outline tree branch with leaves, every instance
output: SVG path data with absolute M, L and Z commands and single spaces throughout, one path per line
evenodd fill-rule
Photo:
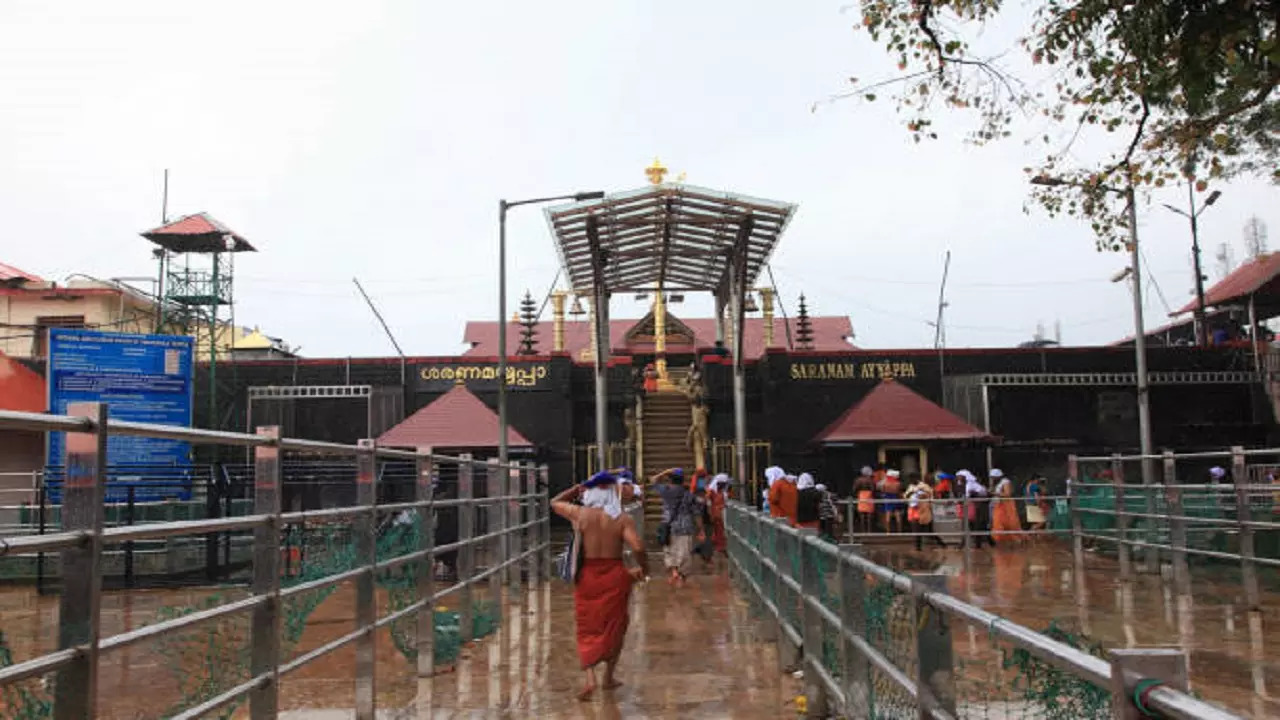
M 1280 183 L 1280 45 L 1275 34 L 1280 20 L 1280 0 L 1047 0 L 1039 5 L 1012 52 L 1021 53 L 1023 65 L 1047 76 L 1042 82 L 1027 82 L 1008 69 L 1009 52 L 978 56 L 972 41 L 990 23 L 1021 8 L 1002 0 L 862 0 L 860 29 L 897 60 L 898 76 L 863 84 L 852 78 L 853 89 L 832 97 L 876 101 L 878 92 L 890 92 L 913 140 L 938 139 L 933 120 L 940 110 L 976 114 L 976 125 L 966 137 L 976 145 L 1011 137 L 1024 119 L 1029 128 L 1035 119 L 1063 128 L 1067 141 L 1056 148 L 1048 131 L 1041 136 L 1048 149 L 1038 167 L 1026 168 L 1028 175 L 1053 175 L 1067 183 L 1033 190 L 1032 198 L 1051 215 L 1063 213 L 1082 217 L 1091 222 L 1101 250 L 1123 246 L 1124 213 L 1107 188 L 1155 189 L 1179 180 L 1195 181 L 1200 192 L 1212 181 L 1244 175 L 1263 176 Z M 1083 166 L 1074 165 L 1072 146 L 1085 133 L 1116 137 L 1106 160 Z

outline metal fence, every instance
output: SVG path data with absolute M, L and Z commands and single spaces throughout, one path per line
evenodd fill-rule
M 486 581 L 490 598 L 501 597 L 503 584 L 517 589 L 525 579 L 535 583 L 551 574 L 546 466 L 510 465 L 433 454 L 429 448 L 407 451 L 378 448 L 370 439 L 353 446 L 280 437 L 277 427 L 259 428 L 256 435 L 108 420 L 106 405 L 86 403 L 70 405 L 68 417 L 0 411 L 0 429 L 66 431 L 68 464 L 63 490 L 62 531 L 41 535 L 9 536 L 0 543 L 0 556 L 58 551 L 63 575 L 57 651 L 0 668 L 0 688 L 52 675 L 52 716 L 66 720 L 95 717 L 99 695 L 98 678 L 101 655 L 148 640 L 162 638 L 224 618 L 248 614 L 248 678 L 172 716 L 196 718 L 247 699 L 252 719 L 277 716 L 279 678 L 354 642 L 356 718 L 374 718 L 374 639 L 376 630 L 401 621 L 415 621 L 416 675 L 431 676 L 435 656 L 437 599 L 462 594 L 460 630 L 465 641 L 472 631 L 473 588 Z M 252 532 L 252 577 L 248 594 L 235 601 L 190 612 L 110 637 L 99 636 L 104 545 L 222 532 Z M 196 443 L 253 449 L 253 513 L 236 517 L 104 527 L 107 435 L 160 437 Z M 286 513 L 281 508 L 282 455 L 285 451 L 355 457 L 356 505 Z M 356 630 L 286 661 L 281 648 L 283 608 L 300 595 L 350 581 L 355 585 Z M 283 583 L 283 531 L 292 523 L 347 522 L 356 561 L 344 571 L 292 584 Z M 376 466 L 380 457 L 414 464 L 414 500 L 379 504 Z M 375 602 L 376 574 L 399 568 L 410 572 L 412 597 L 403 607 L 379 618 Z M 386 558 L 378 552 L 379 516 L 409 518 L 417 528 L 415 547 Z M 457 541 L 437 546 L 433 529 L 436 513 L 456 508 L 459 528 Z M 435 499 L 435 479 L 446 469 L 461 477 L 457 499 Z M 455 583 L 437 590 L 436 557 L 456 553 Z M 473 473 L 487 477 L 486 497 L 473 497 Z M 476 508 L 483 508 L 488 527 L 477 533 Z M 483 570 L 478 569 L 481 554 L 489 560 Z
M 1186 694 L 1187 658 L 1181 650 L 1114 650 L 1103 657 L 1021 626 L 949 596 L 942 575 L 907 575 L 879 565 L 861 556 L 858 545 L 836 545 L 820 539 L 813 530 L 797 529 L 734 501 L 725 511 L 731 572 L 768 633 L 776 637 L 783 670 L 803 670 L 808 715 L 820 717 L 830 714 L 851 718 L 914 718 L 1019 717 L 1228 719 L 1238 717 Z M 966 635 L 970 646 L 967 652 L 958 651 Z
M 1249 610 L 1260 609 L 1259 568 L 1280 568 L 1280 488 L 1271 472 L 1280 449 L 1246 449 L 1236 446 L 1230 450 L 1190 453 L 1165 452 L 1159 455 L 1070 456 L 1068 472 L 1072 493 L 1070 525 L 1077 565 L 1086 547 L 1115 550 L 1122 578 L 1129 579 L 1138 568 L 1155 573 L 1166 563 L 1170 564 L 1177 594 L 1190 595 L 1192 561 L 1237 563 Z M 1221 478 L 1212 476 L 1209 465 L 1222 469 Z

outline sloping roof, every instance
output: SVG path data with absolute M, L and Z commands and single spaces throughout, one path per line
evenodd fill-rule
M 844 339 L 854 334 L 848 316 L 810 317 L 814 336 L 813 351 L 847 351 L 857 348 Z M 492 321 L 468 321 L 464 331 L 464 342 L 472 345 L 463 356 L 497 356 L 497 323 Z M 694 332 L 696 340 L 694 346 L 683 346 L 667 342 L 667 353 L 691 353 L 697 348 L 713 347 L 716 337 L 714 318 L 681 318 L 680 322 Z M 585 320 L 565 321 L 565 351 L 578 360 L 591 346 L 591 323 Z M 759 317 L 745 318 L 743 358 L 753 359 L 764 355 L 764 319 Z M 610 344 L 613 349 L 628 348 L 627 333 L 641 320 L 631 319 L 611 319 L 610 324 Z M 537 350 L 542 353 L 551 352 L 553 340 L 553 322 L 536 323 Z M 776 316 L 773 320 L 774 336 L 773 347 L 787 347 L 785 321 Z M 510 322 L 507 327 L 507 346 L 513 349 L 519 346 L 521 326 Z M 634 343 L 629 348 L 636 352 L 652 352 L 652 343 Z M 797 329 L 793 318 L 791 330 L 793 337 Z M 669 321 L 675 317 L 668 312 Z
M 190 252 L 227 252 L 225 239 L 228 235 L 235 241 L 233 252 L 256 251 L 246 239 L 206 213 L 202 212 L 182 217 L 160 227 L 140 233 L 143 237 L 173 252 L 181 253 Z
M 1207 307 L 1236 303 L 1247 300 L 1248 296 L 1255 294 L 1266 294 L 1271 301 L 1280 300 L 1280 282 L 1276 282 L 1280 274 L 1280 252 L 1273 252 L 1259 257 L 1243 264 L 1205 292 L 1205 303 Z M 1195 309 L 1197 303 L 1194 299 L 1171 315 L 1175 316 L 1190 312 Z
M 45 380 L 37 373 L 16 360 L 0 352 L 0 410 L 41 413 L 46 411 L 47 397 Z
M 425 447 L 444 448 L 481 448 L 496 447 L 499 443 L 499 427 L 497 415 L 463 385 L 458 385 L 378 437 L 378 445 L 409 448 Z M 507 437 L 508 447 L 532 447 L 531 443 L 509 423 Z
M 751 287 L 797 208 L 794 204 L 739 195 L 678 183 L 661 183 L 544 210 L 570 283 L 577 290 L 591 289 L 597 273 L 608 293 L 662 287 L 669 290 L 708 291 L 727 298 L 730 260 L 740 259 L 745 287 Z
M 18 268 L 0 262 L 0 281 L 20 280 L 32 282 L 43 282 L 42 278 L 26 272 Z
M 982 439 L 988 437 L 985 432 L 893 379 L 885 379 L 814 438 L 815 442 L 822 443 L 882 440 L 949 440 Z

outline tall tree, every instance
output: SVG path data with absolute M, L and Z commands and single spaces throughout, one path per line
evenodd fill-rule
M 938 137 L 932 120 L 941 107 L 976 113 L 978 122 L 969 139 L 980 144 L 1014 135 L 1019 117 L 1038 117 L 1063 128 L 1061 145 L 1045 133 L 1042 139 L 1049 147 L 1041 164 L 1027 173 L 1052 175 L 1071 184 L 1037 188 L 1032 195 L 1050 214 L 1078 214 L 1092 221 L 1100 249 L 1118 249 L 1123 244 L 1123 203 L 1114 201 L 1105 186 L 1150 190 L 1186 176 L 1203 192 L 1210 181 L 1242 174 L 1262 175 L 1280 183 L 1280 45 L 1277 41 L 1280 0 L 1045 0 L 1039 4 L 1014 51 L 1045 71 L 1043 82 L 1019 79 L 1008 69 L 1006 52 L 977 56 L 971 43 L 988 22 L 1021 11 L 1023 5 L 1006 0 L 861 0 L 861 27 L 896 60 L 900 75 L 883 81 L 855 84 L 849 96 L 875 101 L 877 90 L 893 94 L 915 140 Z M 1114 136 L 1106 161 L 1070 168 L 1072 144 L 1095 129 Z
M 802 293 L 799 298 L 799 305 L 797 319 L 796 344 L 798 349 L 807 350 L 812 350 L 814 346 L 812 325 L 807 306 L 805 297 Z
M 537 317 L 537 306 L 530 292 L 527 291 L 520 304 L 521 339 L 518 354 L 525 355 L 534 355 L 537 351 L 537 333 L 536 329 Z

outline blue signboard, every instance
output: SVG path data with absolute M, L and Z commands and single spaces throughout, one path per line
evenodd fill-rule
M 172 425 L 190 426 L 192 421 L 193 373 L 193 338 L 184 336 L 129 334 L 76 329 L 50 328 L 48 379 L 50 413 L 65 415 L 69 402 L 106 402 L 110 419 Z M 191 453 L 188 442 L 112 434 L 107 444 L 108 502 L 125 501 L 131 485 L 137 502 L 174 497 L 190 499 Z M 52 481 L 66 462 L 64 433 L 50 433 L 48 461 Z

